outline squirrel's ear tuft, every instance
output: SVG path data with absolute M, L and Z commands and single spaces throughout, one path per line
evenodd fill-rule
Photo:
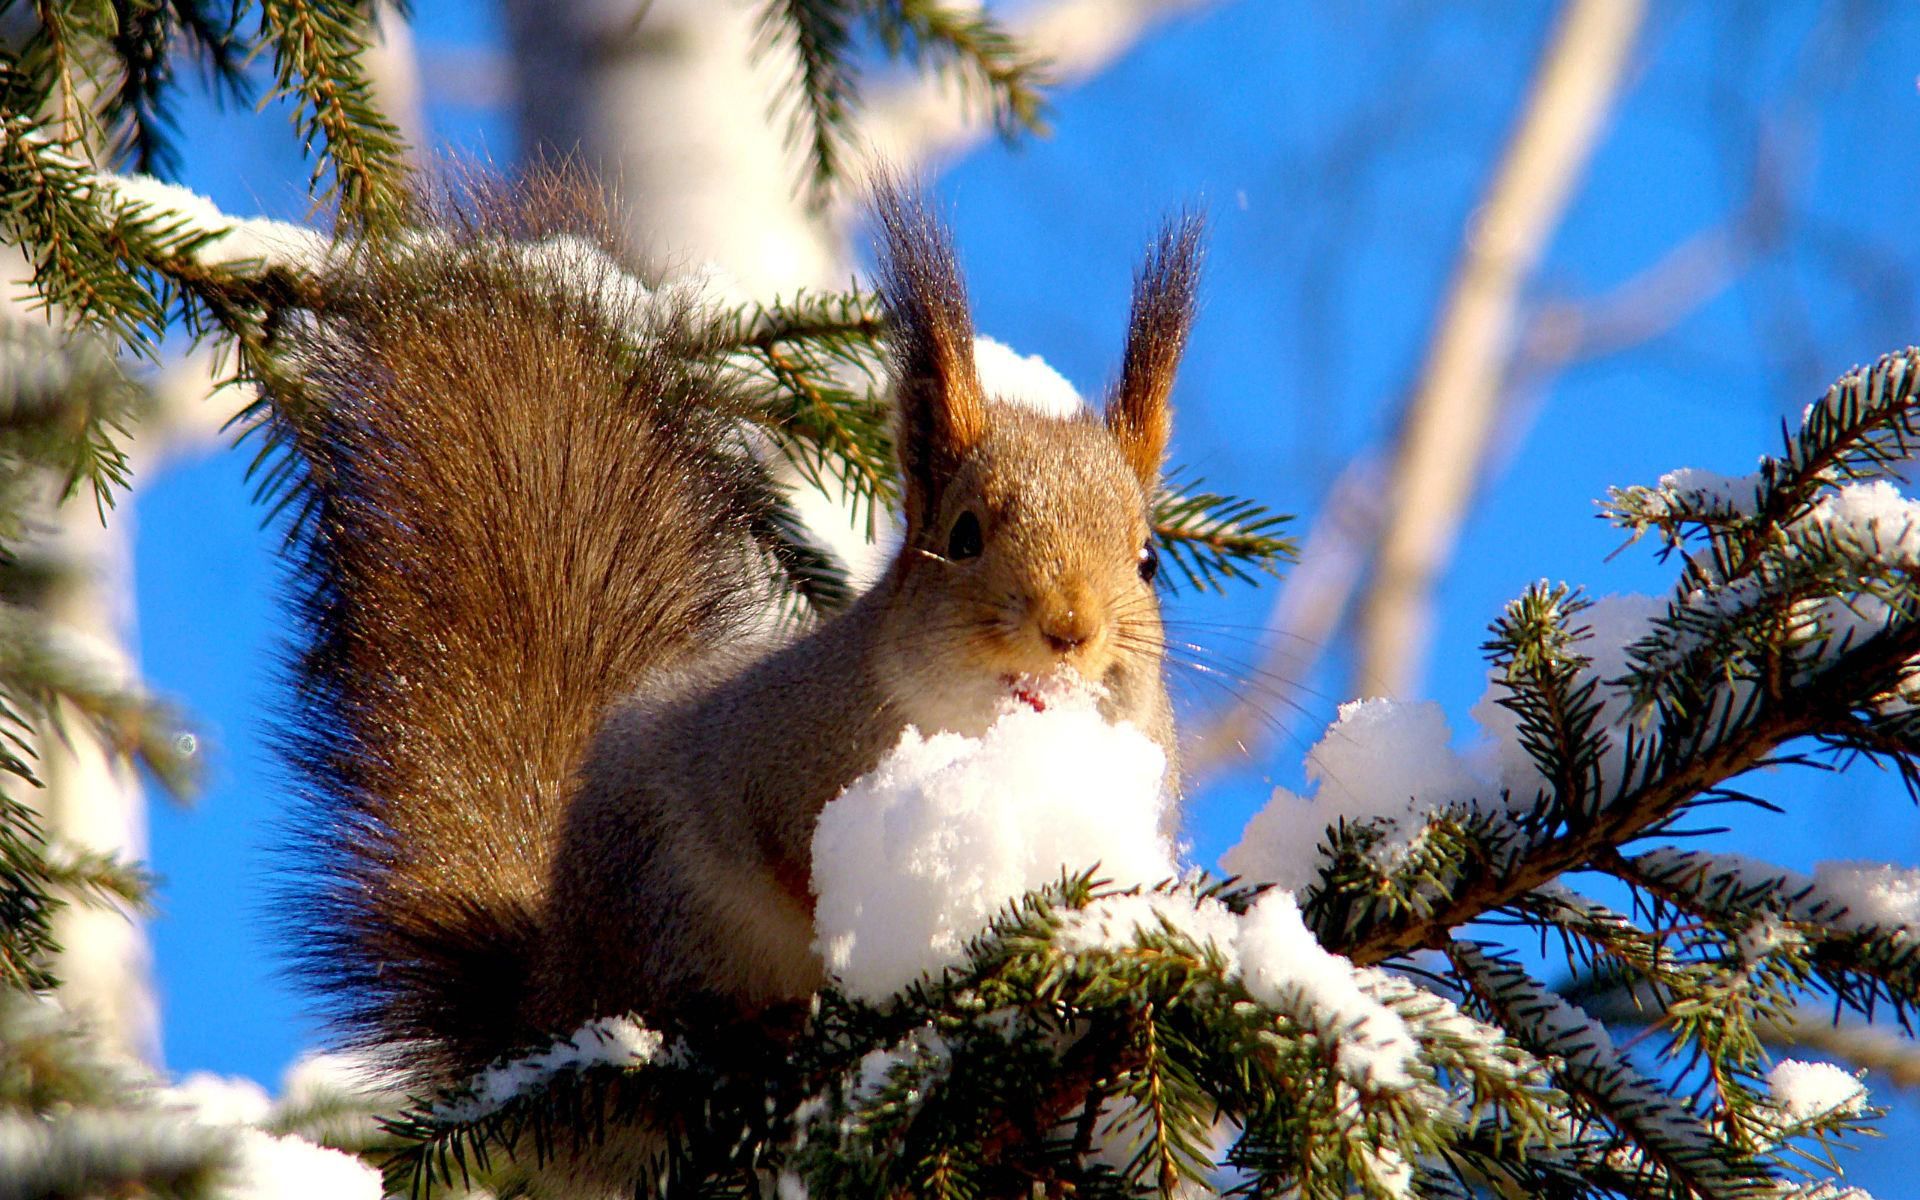
M 1199 215 L 1187 214 L 1166 223 L 1135 278 L 1127 340 L 1120 380 L 1106 407 L 1106 422 L 1143 487 L 1150 493 L 1157 489 L 1171 431 L 1170 395 L 1194 314 L 1204 222 Z
M 943 485 L 984 436 L 986 424 L 985 400 L 974 364 L 973 333 L 966 292 L 948 232 L 929 210 L 921 195 L 884 175 L 874 186 L 874 204 L 882 229 L 880 291 L 892 325 L 893 362 L 900 417 L 897 438 L 906 491 L 906 512 L 911 530 L 927 519 Z

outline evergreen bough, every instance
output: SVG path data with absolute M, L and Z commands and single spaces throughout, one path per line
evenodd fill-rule
M 1632 537 L 1653 533 L 1684 562 L 1675 590 L 1615 679 L 1593 676 L 1581 595 L 1564 586 L 1533 586 L 1493 623 L 1487 647 L 1499 697 L 1541 782 L 1529 795 L 1501 792 L 1417 816 L 1343 822 L 1323 831 L 1318 876 L 1299 899 L 1323 946 L 1350 959 L 1362 990 L 1401 1017 L 1418 1046 L 1411 1082 L 1389 1086 L 1342 1069 L 1343 1030 L 1308 1005 L 1258 999 L 1217 948 L 1167 922 L 1105 951 L 1059 940 L 1064 921 L 1115 894 L 1091 872 L 1022 898 L 972 940 L 961 963 L 878 1006 L 827 990 L 799 1042 L 746 1064 L 703 1050 L 695 1035 L 648 1061 L 564 1070 L 478 1112 L 463 1092 L 425 1098 L 388 1124 L 401 1146 L 388 1161 L 390 1187 L 424 1195 L 483 1181 L 627 1114 L 647 1112 L 670 1128 L 672 1150 L 648 1185 L 675 1194 L 758 1195 L 790 1176 L 818 1195 L 1358 1195 L 1736 1198 L 1845 1196 L 1828 1156 L 1872 1124 L 1864 1093 L 1816 1112 L 1799 1111 L 1769 1091 L 1764 1035 L 1811 998 L 1904 1028 L 1920 990 L 1920 931 L 1855 912 L 1817 878 L 1664 842 L 1705 805 L 1744 799 L 1755 767 L 1870 758 L 1913 780 L 1920 735 L 1909 698 L 1920 641 L 1920 587 L 1901 527 L 1824 519 L 1837 489 L 1890 477 L 1920 426 L 1920 350 L 1907 350 L 1843 377 L 1750 479 L 1698 486 L 1685 474 L 1612 494 L 1605 514 Z M 1558 950 L 1576 977 L 1610 981 L 1593 996 L 1632 996 L 1654 1036 L 1617 1046 L 1605 1026 L 1515 955 L 1513 931 Z M 1164 888 L 1243 912 L 1262 894 L 1259 882 L 1194 878 Z M 1603 875 L 1623 885 L 1633 909 L 1622 913 L 1574 889 Z
M 1061 928 L 1115 892 L 1090 871 L 1016 901 L 971 941 L 960 964 L 879 1006 L 827 990 L 796 1043 L 710 1055 L 692 1038 L 642 1063 L 563 1069 L 490 1106 L 462 1094 L 375 1101 L 383 1126 L 346 1095 L 280 1114 L 274 1126 L 386 1163 L 393 1188 L 422 1195 L 511 1174 L 510 1156 L 542 1156 L 642 1110 L 675 1134 L 653 1184 L 678 1194 L 754 1195 L 800 1180 L 816 1195 L 1170 1195 L 1201 1186 L 1250 1195 L 1841 1197 L 1820 1156 L 1871 1121 L 1863 1102 L 1796 1117 L 1768 1096 L 1766 1039 L 1814 1000 L 1905 1028 L 1920 988 L 1920 931 L 1861 918 L 1816 878 L 1667 844 L 1702 805 L 1744 799 L 1756 766 L 1872 760 L 1920 788 L 1915 565 L 1890 532 L 1816 518 L 1837 487 L 1892 477 L 1920 429 L 1920 353 L 1908 350 L 1844 377 L 1746 481 L 1675 480 L 1613 493 L 1609 519 L 1683 558 L 1674 594 L 1617 679 L 1592 678 L 1578 592 L 1542 584 L 1516 600 L 1493 626 L 1487 652 L 1541 786 L 1426 813 L 1410 841 L 1364 819 L 1322 830 L 1320 872 L 1299 900 L 1321 943 L 1355 963 L 1358 986 L 1403 1022 L 1417 1047 L 1410 1079 L 1388 1087 L 1342 1070 L 1343 1029 L 1302 1000 L 1255 996 L 1216 947 L 1169 923 L 1106 950 L 1063 949 Z M 48 321 L 0 329 L 0 770 L 31 785 L 35 740 L 62 720 L 85 720 L 172 787 L 189 786 L 193 744 L 173 713 L 93 660 L 37 603 L 71 568 L 36 555 L 25 533 L 34 505 L 79 494 L 105 510 L 127 479 L 122 436 L 152 403 L 142 364 L 176 328 L 232 347 L 242 378 L 300 396 L 275 354 L 273 327 L 288 311 L 321 303 L 297 262 L 232 263 L 206 253 L 227 226 L 125 194 L 113 169 L 166 172 L 176 159 L 168 96 L 184 63 L 245 98 L 259 57 L 315 161 L 315 198 L 337 206 L 344 246 L 404 230 L 411 210 L 397 134 L 373 106 L 359 59 L 371 35 L 370 6 L 293 0 L 48 3 L 35 3 L 26 39 L 0 50 L 0 226 L 27 257 Z M 35 1195 L 209 1195 L 235 1158 L 232 1138 L 164 1106 L 151 1080 L 95 1053 L 86 1033 L 42 999 L 54 991 L 52 915 L 63 902 L 141 903 L 149 883 L 133 866 L 51 843 L 27 805 L 0 801 L 0 1138 L 12 1183 Z M 736 367 L 762 435 L 805 481 L 837 485 L 871 513 L 895 496 L 879 382 L 884 332 L 871 297 L 853 289 L 704 314 L 679 351 Z M 839 181 L 858 88 L 857 41 L 956 77 L 1008 132 L 1041 124 L 1043 68 L 982 15 L 945 3 L 776 3 L 763 6 L 763 34 L 798 51 L 792 118 L 817 195 Z M 1271 513 L 1194 486 L 1159 499 L 1155 524 L 1169 559 L 1199 589 L 1275 565 L 1288 553 Z M 823 610 L 845 601 L 837 566 L 793 523 L 771 533 L 798 598 Z M 297 501 L 300 480 L 274 442 L 299 416 L 254 409 L 264 491 Z M 1582 983 L 1556 993 L 1512 953 L 1507 928 L 1558 948 Z M 1243 912 L 1260 900 L 1260 882 L 1192 878 L 1162 891 Z M 1616 911 L 1568 885 L 1605 876 L 1624 886 L 1632 911 Z M 1659 1033 L 1623 1051 L 1583 1009 Z M 1629 720 L 1611 719 L 1602 687 L 1631 696 Z

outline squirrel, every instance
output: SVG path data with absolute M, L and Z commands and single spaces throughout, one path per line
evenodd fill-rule
M 413 1085 L 455 1086 L 500 1057 L 542 1047 L 599 1016 L 634 1014 L 651 1025 L 790 1021 L 826 980 L 813 944 L 809 843 L 821 807 L 880 760 L 908 727 L 977 734 L 1034 680 L 1077 671 L 1110 720 L 1132 722 L 1174 756 L 1150 518 L 1170 431 L 1170 393 L 1193 315 L 1199 255 L 1198 220 L 1169 222 L 1136 277 L 1122 366 L 1103 412 L 1058 418 L 986 393 L 975 369 L 969 304 L 949 234 L 910 188 L 883 182 L 874 191 L 880 236 L 879 292 L 888 321 L 904 537 L 885 575 L 838 614 L 774 636 L 765 533 L 777 494 L 744 429 L 743 402 L 725 370 L 679 349 L 694 311 L 662 293 L 644 294 L 577 235 L 583 211 L 549 185 L 531 201 L 469 204 L 395 249 L 340 256 L 315 288 L 311 312 L 277 330 L 293 370 L 270 393 L 277 428 L 304 467 L 307 510 L 296 528 L 296 609 L 306 629 L 283 738 L 304 790 L 289 924 L 309 980 L 331 997 L 347 1042 L 379 1053 Z

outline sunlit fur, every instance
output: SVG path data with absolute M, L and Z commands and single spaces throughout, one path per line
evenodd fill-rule
M 325 329 L 300 345 L 310 394 L 277 396 L 289 435 L 309 464 L 317 517 L 305 527 L 302 610 L 310 626 L 289 739 L 309 790 L 292 928 L 354 1041 L 389 1047 L 420 1084 L 453 1082 L 498 1055 L 538 1046 L 596 1016 L 633 1011 L 659 1026 L 779 1035 L 822 981 L 811 943 L 810 840 L 819 808 L 890 749 L 908 725 L 977 734 L 1025 681 L 1073 672 L 1100 689 L 1102 709 L 1174 750 L 1158 599 L 1139 569 L 1169 425 L 1167 402 L 1192 305 L 1198 238 L 1191 223 L 1170 226 L 1139 276 L 1120 386 L 1103 413 L 1062 420 L 998 401 L 979 389 L 964 287 L 945 231 L 907 191 L 882 187 L 883 289 L 892 321 L 907 536 L 896 562 L 847 612 L 771 649 L 764 640 L 764 563 L 752 540 L 768 504 L 753 465 L 723 450 L 732 408 L 724 377 L 624 343 L 632 329 L 672 332 L 608 287 L 570 298 L 516 264 L 507 239 L 558 232 L 497 204 L 443 232 L 422 252 L 343 265 Z M 945 557 L 954 519 L 966 510 L 981 522 L 980 554 L 957 562 Z M 583 249 L 563 276 L 606 270 Z M 543 206 L 566 190 L 544 183 Z
M 1161 677 L 1159 602 L 1138 568 L 1150 534 L 1146 496 L 1117 445 L 1098 419 L 1054 419 L 1014 405 L 991 404 L 987 435 L 944 488 L 927 521 L 908 533 L 901 565 L 884 583 L 896 597 L 881 614 L 886 650 L 880 664 L 889 689 L 903 698 L 904 714 L 916 725 L 978 735 L 1008 696 L 1010 680 L 1050 677 L 1069 669 L 1098 690 L 1106 716 L 1131 721 L 1172 749 Z M 943 557 L 949 532 L 963 512 L 973 512 L 984 532 L 980 556 L 956 563 Z
M 887 187 L 878 197 L 885 238 L 881 283 L 893 322 L 906 528 L 903 548 L 881 579 L 848 612 L 750 665 L 731 660 L 669 694 L 647 689 L 615 709 L 590 752 L 555 855 L 548 951 L 536 971 L 530 1020 L 541 1029 L 565 1029 L 603 1013 L 636 1009 L 659 1021 L 775 1021 L 823 982 L 811 946 L 810 843 L 819 808 L 896 744 L 904 728 L 979 734 L 1025 680 L 1057 678 L 1069 670 L 1097 688 L 1105 715 L 1138 726 L 1174 757 L 1175 742 L 1163 678 L 1157 596 L 1139 571 L 1167 423 L 1139 405 L 1166 404 L 1164 380 L 1137 392 L 1132 421 L 1105 414 L 1056 419 L 983 395 L 971 357 L 973 337 L 963 286 L 946 233 L 914 197 Z M 982 552 L 960 562 L 945 556 L 954 520 L 966 510 L 981 522 Z M 625 949 L 608 956 L 610 937 Z

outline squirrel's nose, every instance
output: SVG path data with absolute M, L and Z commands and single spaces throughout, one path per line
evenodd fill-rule
M 1096 622 L 1082 610 L 1068 607 L 1040 614 L 1037 625 L 1042 638 L 1055 654 L 1067 655 L 1092 639 L 1097 630 Z

